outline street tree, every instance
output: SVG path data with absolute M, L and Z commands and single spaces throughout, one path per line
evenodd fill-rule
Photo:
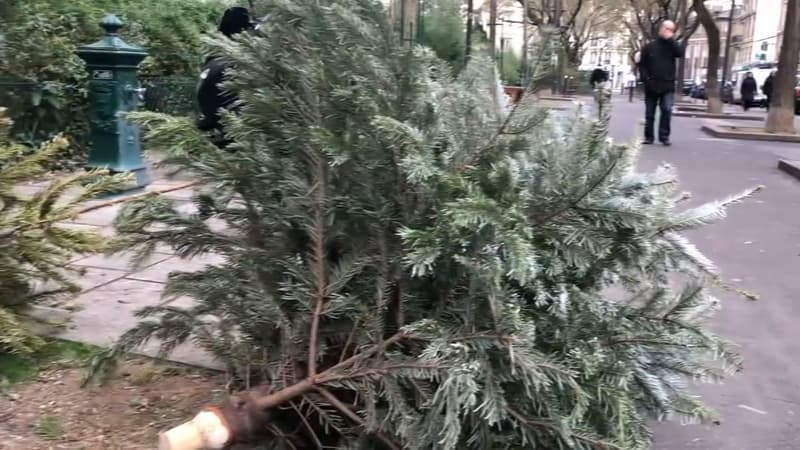
M 721 94 L 718 77 L 718 71 L 720 63 L 721 41 L 719 28 L 716 22 L 716 17 L 710 12 L 705 3 L 705 0 L 693 0 L 692 7 L 696 13 L 698 22 L 701 24 L 705 32 L 708 46 L 708 61 L 706 73 L 706 86 L 705 90 L 707 97 L 707 111 L 713 113 L 722 113 L 722 107 Z
M 641 30 L 633 21 L 625 19 L 622 23 L 626 30 L 626 35 L 628 47 L 628 57 L 630 65 L 633 67 L 637 66 L 639 56 L 645 43 L 644 36 Z
M 619 31 L 620 27 L 619 18 L 626 6 L 622 0 L 601 1 L 597 0 L 563 0 L 559 2 L 552 0 L 528 0 L 529 8 L 528 15 L 529 19 L 534 26 L 548 25 L 557 27 L 561 32 L 561 43 L 565 52 L 567 64 L 571 67 L 577 67 L 581 63 L 583 49 L 588 41 L 597 36 Z
M 581 64 L 584 49 L 590 40 L 599 37 L 604 37 L 611 33 L 617 32 L 622 30 L 619 18 L 623 13 L 626 6 L 624 0 L 517 0 L 520 4 L 527 5 L 527 16 L 530 24 L 535 27 L 546 27 L 555 30 L 559 46 L 557 54 L 558 61 L 557 68 L 558 74 L 562 74 L 566 68 L 575 69 Z
M 797 83 L 798 59 L 798 52 L 800 52 L 800 7 L 797 0 L 788 0 L 786 6 L 786 15 L 777 71 L 775 78 L 771 102 L 765 128 L 767 132 L 778 133 L 795 133 L 795 117 L 794 113 L 795 101 L 794 89 Z
M 685 49 L 689 40 L 696 31 L 700 24 L 693 9 L 693 0 L 628 0 L 630 8 L 626 25 L 629 29 L 639 31 L 631 34 L 642 38 L 638 47 L 642 48 L 644 44 L 657 38 L 658 27 L 661 21 L 669 19 L 676 24 L 675 40 Z M 678 68 L 678 74 L 676 78 L 677 92 L 681 92 L 685 69 L 685 58 L 680 58 Z

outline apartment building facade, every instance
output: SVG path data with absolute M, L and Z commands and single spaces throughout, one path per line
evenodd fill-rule
M 720 60 L 720 76 L 724 62 L 728 30 L 731 26 L 730 56 L 728 59 L 729 69 L 756 61 L 772 62 L 777 60 L 779 50 L 781 33 L 785 15 L 785 0 L 721 0 L 707 3 L 720 30 L 721 45 Z M 706 77 L 708 64 L 708 43 L 706 34 L 701 25 L 689 41 L 686 50 L 686 78 L 701 80 Z M 731 20 L 731 6 L 733 6 L 733 20 Z
M 422 20 L 422 4 L 423 0 L 382 0 L 388 12 L 390 19 L 403 39 L 408 42 L 415 42 L 418 38 L 420 24 Z

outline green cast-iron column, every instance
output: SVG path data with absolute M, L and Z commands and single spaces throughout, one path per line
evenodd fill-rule
M 135 109 L 142 91 L 137 78 L 139 64 L 148 55 L 143 48 L 126 43 L 117 34 L 124 24 L 114 15 L 107 15 L 99 25 L 105 30 L 105 36 L 97 42 L 79 48 L 78 54 L 86 63 L 89 74 L 89 99 L 90 145 L 88 163 L 88 168 L 105 168 L 116 173 L 135 173 L 135 187 L 141 187 L 150 183 L 141 149 L 140 129 L 135 125 L 124 118 L 125 114 Z

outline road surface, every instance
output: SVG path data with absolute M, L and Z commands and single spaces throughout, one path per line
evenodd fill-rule
M 727 220 L 688 234 L 690 238 L 718 265 L 725 278 L 737 287 L 755 292 L 761 299 L 750 302 L 734 294 L 722 295 L 723 309 L 716 318 L 714 326 L 719 333 L 740 345 L 745 362 L 744 372 L 720 385 L 701 385 L 696 391 L 721 414 L 722 422 L 719 426 L 683 425 L 672 423 L 654 424 L 655 449 L 762 450 L 800 449 L 800 182 L 777 170 L 776 165 L 779 158 L 800 159 L 800 145 L 714 139 L 699 132 L 699 119 L 675 117 L 673 121 L 673 147 L 651 146 L 642 149 L 641 169 L 651 169 L 665 161 L 677 167 L 682 187 L 694 195 L 693 203 L 721 198 L 755 185 L 765 185 L 766 189 L 744 204 L 731 208 Z M 616 95 L 610 132 L 615 139 L 633 139 L 641 135 L 639 122 L 644 112 L 643 103 L 629 104 L 626 99 Z

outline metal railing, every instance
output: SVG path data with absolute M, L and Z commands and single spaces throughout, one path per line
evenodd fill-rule
M 59 133 L 64 132 L 72 136 L 75 143 L 81 146 L 82 136 L 86 130 L 88 107 L 85 85 L 56 82 L 34 82 L 9 79 L 0 79 L 0 106 L 7 107 L 9 116 L 14 122 L 12 132 L 15 139 L 33 147 Z M 179 78 L 146 77 L 139 80 L 145 90 L 139 108 L 143 110 L 178 115 L 192 115 L 196 114 L 195 93 L 196 83 L 195 79 Z

